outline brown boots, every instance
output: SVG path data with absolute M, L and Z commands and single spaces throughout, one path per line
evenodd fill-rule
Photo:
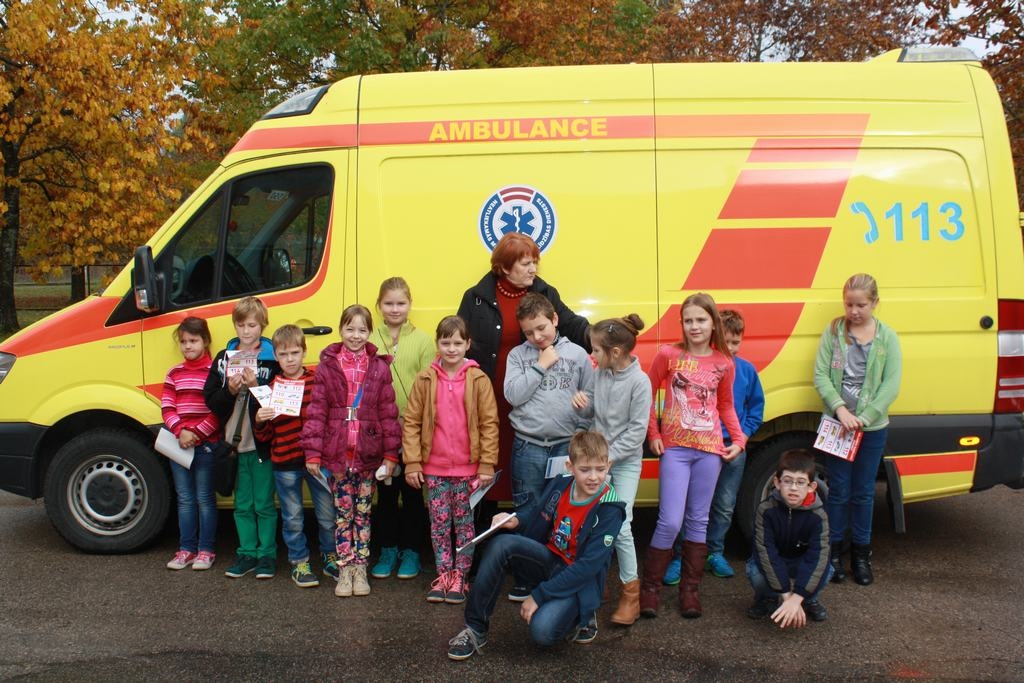
M 660 600 L 660 593 L 664 574 L 667 566 L 672 559 L 673 553 L 672 549 L 659 549 L 652 547 L 648 547 L 644 564 L 640 589 L 639 606 L 641 616 L 648 617 L 656 617 Z
M 640 594 L 640 579 L 634 579 L 633 581 L 623 584 L 617 608 L 610 617 L 611 622 L 618 625 L 628 626 L 633 624 L 638 618 L 640 614 L 639 596 Z
M 679 591 L 680 607 L 682 616 L 686 618 L 696 618 L 702 616 L 702 608 L 699 597 L 699 587 L 703 574 L 705 561 L 707 556 L 707 544 L 688 541 L 684 541 L 682 548 L 682 572 Z

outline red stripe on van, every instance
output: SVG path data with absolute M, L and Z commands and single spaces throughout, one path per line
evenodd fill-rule
M 741 172 L 719 216 L 720 219 L 795 218 L 835 217 L 851 173 L 851 169 L 766 169 L 762 170 L 745 170 Z
M 758 139 L 747 160 L 748 163 L 790 162 L 855 162 L 862 141 L 861 137 L 851 138 L 792 138 Z
M 812 228 L 766 228 L 716 229 L 712 230 L 684 284 L 682 289 L 761 289 L 810 288 L 812 283 L 830 232 L 828 227 Z
M 104 339 L 138 334 L 141 328 L 140 321 L 137 320 L 109 327 L 105 326 L 108 318 L 119 302 L 119 298 L 109 297 L 97 297 L 87 299 L 56 313 L 45 320 L 23 331 L 12 340 L 0 344 L 0 350 L 19 356 L 26 356 L 52 350 L 96 341 Z M 138 341 L 136 337 L 131 339 L 131 343 Z
M 230 153 L 245 151 L 272 149 L 296 149 L 342 147 L 352 147 L 356 145 L 356 126 L 352 124 L 337 124 L 339 125 L 299 126 L 280 128 L 250 129 L 235 145 Z
M 977 455 L 977 451 L 968 451 L 966 452 L 954 452 L 895 457 L 891 458 L 900 476 L 904 476 L 961 472 L 974 472 Z
M 869 119 L 869 114 L 768 114 L 726 115 L 711 114 L 707 115 L 666 115 L 657 117 L 657 137 L 754 137 L 845 136 L 850 137 L 863 135 Z

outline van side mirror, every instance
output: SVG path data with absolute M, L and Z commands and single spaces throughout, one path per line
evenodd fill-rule
M 160 299 L 159 283 L 160 279 L 157 275 L 151 248 L 147 246 L 140 246 L 135 250 L 133 276 L 134 282 L 135 307 L 142 312 L 149 313 L 160 312 Z

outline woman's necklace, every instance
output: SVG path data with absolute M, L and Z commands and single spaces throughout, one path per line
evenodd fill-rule
M 502 280 L 498 280 L 496 284 L 499 292 L 504 296 L 508 298 L 518 298 L 526 294 L 527 289 L 519 289 L 516 291 L 511 291 L 503 286 Z

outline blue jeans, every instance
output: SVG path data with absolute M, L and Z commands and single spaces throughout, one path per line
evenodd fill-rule
M 532 539 L 512 533 L 503 533 L 487 541 L 483 547 L 482 559 L 466 604 L 465 623 L 478 634 L 484 635 L 488 632 L 489 621 L 502 590 L 506 574 L 510 571 L 523 578 L 526 586 L 531 588 L 546 580 L 564 563 L 544 545 Z M 575 630 L 579 622 L 579 604 L 574 596 L 569 598 L 550 600 L 542 604 L 534 614 L 529 625 L 531 637 L 538 645 L 547 646 L 559 643 Z
M 200 550 L 214 552 L 218 517 L 213 478 L 214 466 L 213 447 L 205 443 L 195 447 L 191 469 L 187 469 L 172 461 L 171 466 L 172 475 L 177 495 L 177 506 L 180 538 L 179 549 L 195 553 Z
M 513 440 L 511 462 L 511 484 L 515 510 L 521 515 L 526 516 L 526 510 L 538 504 L 547 483 L 545 476 L 548 458 L 568 455 L 569 440 L 550 446 L 543 446 L 529 442 L 516 436 Z
M 826 505 L 832 542 L 842 542 L 845 538 L 848 527 L 852 527 L 852 540 L 854 544 L 867 545 L 871 541 L 876 479 L 887 436 L 887 427 L 876 431 L 864 432 L 856 457 L 853 463 L 837 457 L 829 457 L 827 465 L 829 490 Z
M 744 471 L 747 456 L 745 450 L 730 462 L 723 462 L 716 486 L 710 509 L 706 540 L 708 554 L 722 554 L 724 550 L 724 539 L 731 525 L 735 506 Z
M 302 493 L 302 482 L 306 481 L 310 491 L 318 526 L 318 536 L 320 553 L 335 553 L 335 542 L 334 533 L 336 518 L 333 495 L 312 477 L 306 470 L 274 470 L 275 486 L 281 509 L 282 525 L 282 535 L 287 548 L 289 562 L 293 564 L 309 560 L 310 551 L 304 531 L 304 511 Z
M 778 598 L 782 595 L 770 587 L 760 567 L 752 556 L 746 563 L 746 573 L 755 594 L 755 601 L 773 598 Z M 829 564 L 826 569 L 826 576 L 819 589 L 804 601 L 817 600 L 831 578 L 834 571 L 833 567 Z M 801 558 L 785 559 L 790 575 L 795 575 L 798 566 Z

